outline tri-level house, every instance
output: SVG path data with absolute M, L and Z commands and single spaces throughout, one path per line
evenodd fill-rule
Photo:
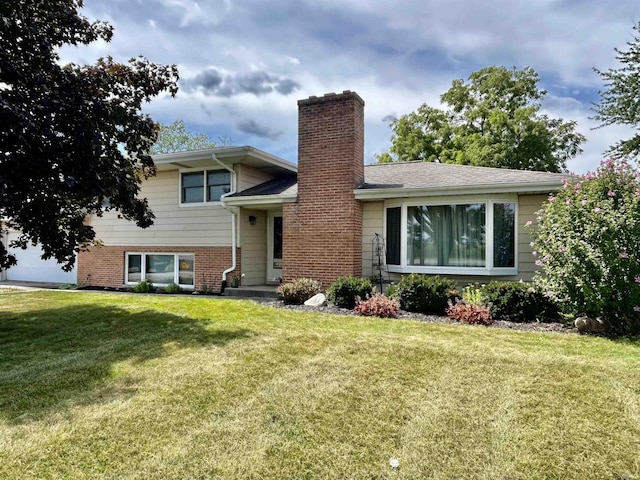
M 228 147 L 156 156 L 157 176 L 143 183 L 142 190 L 156 216 L 155 225 L 143 230 L 111 213 L 89 219 L 103 245 L 78 254 L 77 283 L 118 288 L 147 279 L 157 285 L 176 283 L 188 290 L 221 290 L 224 281 L 241 278 L 242 285 L 262 285 L 307 276 L 327 285 L 340 275 L 373 276 L 378 263 L 375 238 L 385 240 L 384 265 L 392 278 L 411 272 L 445 275 L 462 283 L 495 279 L 530 280 L 535 269 L 526 222 L 535 220 L 535 213 L 549 194 L 563 185 L 561 174 L 418 162 L 364 165 L 364 101 L 352 91 L 299 100 L 298 165 L 251 147 Z

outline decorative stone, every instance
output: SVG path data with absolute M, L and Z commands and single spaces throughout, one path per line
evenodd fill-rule
M 585 316 L 576 318 L 574 324 L 578 331 L 582 333 L 601 333 L 606 330 L 606 326 L 604 322 L 601 318 L 593 318 Z
M 318 293 L 304 302 L 304 305 L 308 306 L 317 307 L 326 306 L 327 304 L 326 296 L 322 293 Z

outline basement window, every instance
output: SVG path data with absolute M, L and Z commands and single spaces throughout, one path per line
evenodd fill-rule
M 135 284 L 143 280 L 146 280 L 158 286 L 165 286 L 171 283 L 175 283 L 185 288 L 193 288 L 194 284 L 194 255 L 186 253 L 142 253 L 132 252 L 126 254 L 125 267 L 125 284 Z

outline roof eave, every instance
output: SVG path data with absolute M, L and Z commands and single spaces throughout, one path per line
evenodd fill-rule
M 405 188 L 401 187 L 393 188 L 365 189 L 355 189 L 354 193 L 356 200 L 380 200 L 394 198 L 410 198 L 417 197 L 465 195 L 514 193 L 523 194 L 547 194 L 558 189 L 562 186 L 563 182 L 554 180 L 549 182 L 517 183 L 504 184 L 464 185 L 430 188 Z
M 226 198 L 224 201 L 225 205 L 236 207 L 250 207 L 254 206 L 277 205 L 284 203 L 289 203 L 297 201 L 297 194 L 280 194 L 278 195 L 265 195 L 243 196 L 230 198 Z
M 274 166 L 287 170 L 293 173 L 297 173 L 297 165 L 251 146 L 234 146 L 232 147 L 222 147 L 181 152 L 153 155 L 152 157 L 156 165 L 175 165 L 182 168 L 182 163 L 202 160 L 215 154 L 218 159 L 223 160 L 233 158 L 243 158 L 249 156 L 263 161 Z

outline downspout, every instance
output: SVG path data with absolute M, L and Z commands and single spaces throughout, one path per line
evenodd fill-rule
M 220 200 L 224 209 L 228 211 L 231 215 L 232 241 L 232 266 L 222 272 L 222 278 L 220 295 L 222 295 L 227 285 L 227 281 L 226 280 L 227 274 L 235 270 L 237 266 L 237 256 L 236 252 L 237 248 L 236 244 L 237 240 L 236 229 L 237 231 L 236 218 L 236 211 L 226 206 L 223 200 L 236 192 L 236 174 L 234 170 L 220 161 L 216 156 L 215 153 L 212 153 L 212 160 L 217 163 L 223 168 L 231 173 L 231 187 L 229 192 L 221 196 Z

